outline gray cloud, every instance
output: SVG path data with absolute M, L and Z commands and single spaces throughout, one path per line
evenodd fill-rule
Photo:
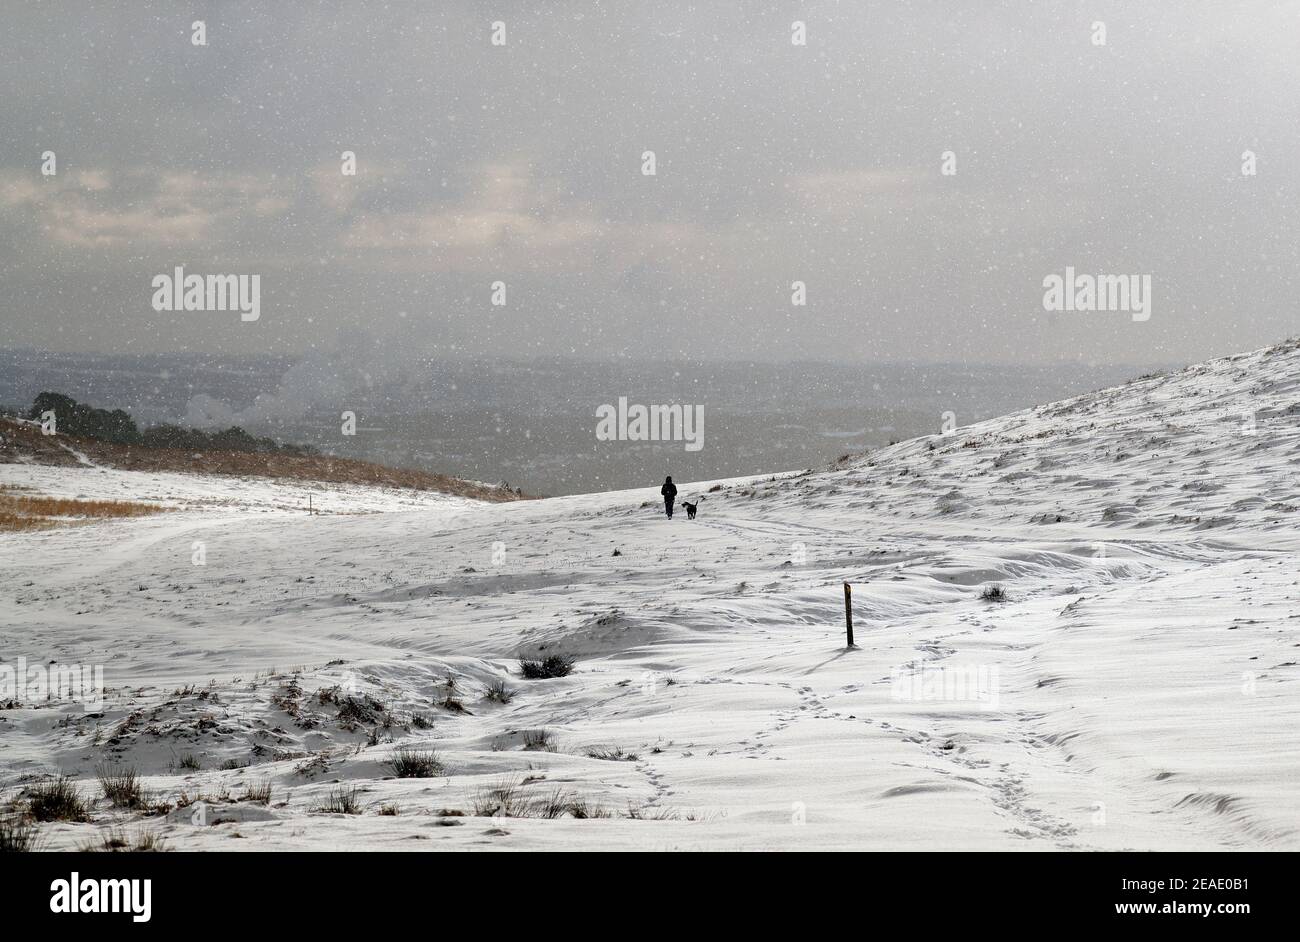
M 313 352 L 346 330 L 404 357 L 468 353 L 916 359 L 1182 361 L 1264 344 L 1294 331 L 1300 103 L 1294 97 L 1300 24 L 1286 5 L 1187 3 L 935 3 L 611 4 L 333 4 L 30 4 L 10 9 L 0 45 L 0 271 L 7 342 L 65 349 Z M 149 278 L 180 263 L 193 270 L 262 273 L 264 318 L 253 326 L 213 313 L 155 313 L 149 306 Z M 1152 320 L 1043 312 L 1041 279 L 1070 265 L 1082 271 L 1152 274 L 1155 288 Z M 490 282 L 508 283 L 508 307 L 489 306 Z M 808 307 L 790 307 L 791 281 L 808 283 Z M 189 45 L 191 20 L 206 21 L 209 46 Z M 789 44 L 791 20 L 808 23 L 808 47 Z M 40 176 L 42 151 L 58 153 L 59 177 Z M 339 174 L 341 151 L 357 152 L 358 176 Z M 490 22 L 505 19 L 508 45 L 489 44 Z M 641 151 L 656 151 L 658 176 L 639 174 Z M 1240 175 L 1241 153 L 1259 154 L 1259 176 Z M 939 175 L 944 150 L 957 153 L 957 176 Z M 1089 42 L 1095 20 L 1107 22 L 1107 46 Z

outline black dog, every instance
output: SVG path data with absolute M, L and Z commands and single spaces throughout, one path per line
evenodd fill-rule
M 686 509 L 688 518 L 691 520 L 695 519 L 698 505 L 705 498 L 699 498 L 696 503 L 690 503 L 682 500 L 682 506 Z

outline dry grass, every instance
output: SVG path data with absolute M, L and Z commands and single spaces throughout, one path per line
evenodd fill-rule
M 77 848 L 81 853 L 100 852 L 131 852 L 140 853 L 163 852 L 168 850 L 165 839 L 157 833 L 142 829 L 132 834 L 128 833 L 123 827 L 105 829 L 98 837 L 82 843 Z
M 981 592 L 980 599 L 987 602 L 1004 602 L 1008 600 L 1008 595 L 1004 587 L 998 584 L 992 584 L 984 587 L 983 591 Z
M 143 807 L 148 804 L 148 797 L 142 787 L 137 774 L 133 768 L 122 768 L 110 766 L 101 766 L 96 772 L 105 797 L 114 807 L 131 809 Z
M 612 818 L 614 813 L 572 792 L 557 788 L 540 795 L 524 795 L 521 782 L 512 777 L 507 777 L 478 791 L 472 799 L 473 813 L 480 817 L 536 818 L 553 820 L 567 815 L 576 819 Z
M 62 821 L 83 822 L 89 819 L 88 807 L 71 778 L 60 775 L 32 786 L 27 792 L 29 815 L 38 822 Z
M 26 461 L 42 465 L 77 467 L 80 460 L 59 444 L 70 443 L 94 464 L 124 470 L 182 472 L 365 485 L 439 492 L 496 502 L 526 499 L 523 495 L 497 487 L 470 482 L 418 469 L 392 468 L 361 460 L 318 455 L 159 448 L 121 445 L 68 435 L 43 436 L 38 428 L 0 417 L 0 463 Z
M 320 812 L 353 815 L 359 815 L 363 811 L 360 801 L 360 788 L 354 787 L 340 787 L 332 789 L 325 804 L 316 810 Z
M 522 737 L 525 751 L 541 751 L 554 753 L 558 751 L 553 735 L 549 730 L 541 729 L 523 730 Z
M 28 821 L 18 816 L 0 819 L 0 853 L 11 852 L 30 852 L 43 849 L 44 844 L 40 837 L 38 830 Z
M 244 796 L 238 800 L 264 805 L 269 805 L 273 793 L 271 781 L 264 779 L 254 783 L 246 784 Z
M 65 524 L 95 519 L 105 519 L 139 517 L 165 512 L 167 508 L 142 503 L 125 501 L 81 500 L 17 494 L 7 488 L 0 488 L 0 531 L 28 531 L 45 529 Z
M 539 659 L 520 657 L 519 663 L 522 676 L 527 679 L 550 679 L 568 676 L 572 672 L 575 662 L 574 658 L 561 654 L 554 654 Z
M 427 778 L 441 775 L 444 771 L 444 766 L 434 750 L 401 749 L 388 761 L 388 765 L 398 778 Z

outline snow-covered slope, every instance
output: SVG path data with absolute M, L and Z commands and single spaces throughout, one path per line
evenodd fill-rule
M 100 714 L 59 703 L 0 710 L 0 782 L 8 799 L 55 769 L 75 775 L 86 797 L 99 797 L 93 769 L 107 761 L 137 768 L 159 800 L 208 795 L 203 816 L 190 805 L 147 818 L 97 802 L 93 824 L 44 824 L 51 847 L 72 847 L 111 821 L 163 832 L 173 848 L 463 848 L 1294 849 L 1300 845 L 1300 671 L 1297 664 L 1300 346 L 1294 342 L 905 443 L 827 471 L 682 487 L 682 497 L 706 496 L 697 521 L 663 519 L 655 489 L 496 505 L 449 500 L 383 514 L 322 516 L 245 510 L 211 505 L 152 518 L 6 537 L 0 545 L 4 661 L 103 663 L 110 695 Z M 446 770 L 435 778 L 395 778 L 385 763 L 399 747 L 436 748 Z M 515 657 L 560 651 L 579 659 L 569 678 L 522 680 Z M 533 816 L 484 818 L 508 783 Z M 339 787 L 356 787 L 361 815 L 319 812 Z M 844 649 L 842 582 L 852 582 L 857 649 Z M 272 785 L 270 805 L 238 800 L 248 782 Z M 515 695 L 505 704 L 484 697 L 501 680 Z M 992 584 L 1005 587 L 1005 602 L 980 598 Z M 9 467 L 0 483 L 22 483 L 23 468 Z M 574 818 L 599 806 L 614 817 Z

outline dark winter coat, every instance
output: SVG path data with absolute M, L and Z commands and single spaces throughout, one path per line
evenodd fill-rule
M 669 477 L 665 482 L 661 489 L 661 493 L 666 501 L 670 501 L 674 499 L 677 493 L 677 489 Z

